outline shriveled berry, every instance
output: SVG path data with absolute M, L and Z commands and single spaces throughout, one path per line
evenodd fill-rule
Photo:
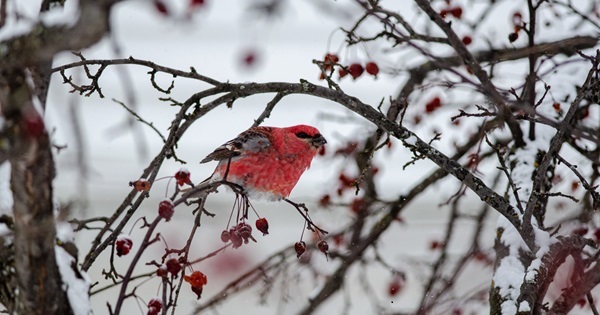
M 300 242 L 296 242 L 294 246 L 295 251 L 297 254 L 297 258 L 299 258 L 306 250 L 306 245 L 304 241 L 298 241 Z
M 250 238 L 252 238 L 252 227 L 248 224 L 244 222 L 240 222 L 237 227 L 237 231 L 239 236 L 244 240 L 244 243 L 248 243 Z
M 117 239 L 115 245 L 116 253 L 118 257 L 125 255 L 127 255 L 130 251 L 132 247 L 133 243 L 131 239 L 126 235 L 122 234 L 117 237 Z
M 189 283 L 193 286 L 202 286 L 206 284 L 207 284 L 207 279 L 206 275 L 199 271 L 194 271 L 190 276 L 186 275 L 184 276 L 184 280 Z
M 138 192 L 145 191 L 149 191 L 151 187 L 151 186 L 150 182 L 143 178 L 131 183 L 130 181 L 129 186 L 130 186 L 134 187 Z
M 324 58 L 325 63 L 327 63 L 334 64 L 339 62 L 339 58 L 337 54 L 331 53 L 327 53 Z
M 159 212 L 159 216 L 163 218 L 168 222 L 172 217 L 174 213 L 174 206 L 173 202 L 169 199 L 165 199 L 159 203 L 159 207 L 158 212 Z
M 199 271 L 194 271 L 191 275 L 187 276 L 187 275 L 184 276 L 184 280 L 189 283 L 190 283 L 192 291 L 197 294 L 197 298 L 200 299 L 202 294 L 203 288 L 207 283 L 207 279 L 206 275 Z
M 518 34 L 517 32 L 513 32 L 508 35 L 508 39 L 511 43 L 517 40 L 518 38 Z
M 236 227 L 232 227 L 229 232 L 231 243 L 232 241 L 232 247 L 234 248 L 238 248 L 243 244 L 243 240 L 242 239 L 239 235 L 237 231 L 237 225 Z
M 262 235 L 267 235 L 269 226 L 268 222 L 266 218 L 260 218 L 258 219 L 257 219 L 255 224 L 257 229 L 258 230 L 264 234 Z
M 175 176 L 174 176 L 177 181 L 177 183 L 179 186 L 183 186 L 185 184 L 191 184 L 190 175 L 190 173 L 188 169 L 186 168 L 182 168 L 177 172 L 175 174 Z
M 329 71 L 333 70 L 333 66 L 339 61 L 339 57 L 335 54 L 331 53 L 327 53 L 324 58 L 323 66 L 324 70 Z
M 348 74 L 346 70 L 344 68 L 340 68 L 338 71 L 339 77 L 340 79 L 344 77 Z

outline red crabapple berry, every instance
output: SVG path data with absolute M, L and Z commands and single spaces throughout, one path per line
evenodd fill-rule
M 306 250 L 306 245 L 304 241 L 298 241 L 300 242 L 296 242 L 294 246 L 295 251 L 297 254 L 297 258 L 299 258 Z
M 159 314 L 161 310 L 163 305 L 161 300 L 158 298 L 152 298 L 148 303 L 148 310 L 147 314 L 150 315 L 157 315 Z
M 513 32 L 508 35 L 508 39 L 511 43 L 517 40 L 518 38 L 518 34 L 517 32 Z
M 231 238 L 230 232 L 226 230 L 223 230 L 221 234 L 221 238 L 222 242 L 227 243 Z
M 115 246 L 116 248 L 116 253 L 118 257 L 125 255 L 127 255 L 130 251 L 132 247 L 133 243 L 131 239 L 126 235 L 122 234 L 117 237 L 117 238 Z
M 164 265 L 162 265 L 158 268 L 157 269 L 156 274 L 157 276 L 162 278 L 166 278 L 168 274 L 167 267 Z
M 344 68 L 340 68 L 338 71 L 339 77 L 340 79 L 344 77 L 348 74 L 346 70 Z
M 450 12 L 452 15 L 458 19 L 461 19 L 463 11 L 464 10 L 460 7 L 454 7 Z
M 178 274 L 181 270 L 181 268 L 182 268 L 180 263 L 177 259 L 173 258 L 170 259 L 166 261 L 166 270 L 174 276 Z
M 379 73 L 379 69 L 378 65 L 374 62 L 368 62 L 365 67 L 366 72 L 371 75 L 377 77 L 378 73 Z
M 129 182 L 129 186 L 130 186 L 134 187 L 138 192 L 146 191 L 149 191 L 151 187 L 151 186 L 150 182 L 143 178 L 140 179 L 134 182 Z
M 321 240 L 317 245 L 318 249 L 323 253 L 327 253 L 329 248 L 329 247 L 328 243 L 324 240 Z
M 179 186 L 183 186 L 185 184 L 191 185 L 190 174 L 190 173 L 188 169 L 186 168 L 182 168 L 177 172 L 176 172 L 175 176 L 174 176 L 177 181 L 177 183 Z
M 388 293 L 390 297 L 396 296 L 404 287 L 405 283 L 405 278 L 401 275 L 396 275 L 392 280 L 389 285 L 388 288 Z
M 172 217 L 174 213 L 174 206 L 173 202 L 169 199 L 165 199 L 159 203 L 159 207 L 158 212 L 159 212 L 159 216 L 163 218 L 168 222 Z
M 197 294 L 197 298 L 200 299 L 203 290 L 203 286 L 207 284 L 207 279 L 206 275 L 199 271 L 195 271 L 189 276 L 185 275 L 184 280 L 189 283 L 190 283 L 192 291 Z
M 363 66 L 357 63 L 353 63 L 355 64 L 351 64 L 348 69 L 348 73 L 356 80 L 357 78 L 361 76 L 364 70 Z
M 258 219 L 257 219 L 255 224 L 257 229 L 258 230 L 264 234 L 262 235 L 267 235 L 268 233 L 268 229 L 269 227 L 268 222 L 266 218 L 260 218 Z
M 462 41 L 465 46 L 466 45 L 470 45 L 472 42 L 472 37 L 467 35 L 462 38 Z

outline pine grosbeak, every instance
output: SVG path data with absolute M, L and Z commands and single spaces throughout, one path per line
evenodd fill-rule
M 313 158 L 326 141 L 316 128 L 305 125 L 299 125 L 284 128 L 272 127 L 253 127 L 243 132 L 234 139 L 229 141 L 216 149 L 199 163 L 204 163 L 215 160 L 219 162 L 211 178 L 212 181 L 222 180 L 227 171 L 226 180 L 241 185 L 251 197 L 278 200 L 288 197 L 301 176 L 310 165 Z

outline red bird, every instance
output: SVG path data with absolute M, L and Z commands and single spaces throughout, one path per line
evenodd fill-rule
M 199 163 L 206 163 L 214 160 L 219 162 L 211 178 L 212 181 L 221 180 L 227 171 L 226 180 L 241 185 L 250 196 L 258 198 L 265 198 L 271 200 L 280 200 L 287 197 L 295 186 L 301 176 L 310 165 L 313 158 L 321 147 L 327 142 L 317 129 L 311 126 L 303 125 L 282 128 L 274 127 L 253 127 L 241 133 L 234 139 L 229 141 L 216 149 Z

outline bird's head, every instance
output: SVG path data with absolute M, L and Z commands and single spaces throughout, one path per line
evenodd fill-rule
M 326 139 L 322 136 L 318 129 L 311 126 L 305 125 L 296 125 L 298 126 L 293 126 L 286 128 L 291 133 L 297 138 L 302 141 L 304 141 L 313 147 L 317 149 L 327 143 Z

